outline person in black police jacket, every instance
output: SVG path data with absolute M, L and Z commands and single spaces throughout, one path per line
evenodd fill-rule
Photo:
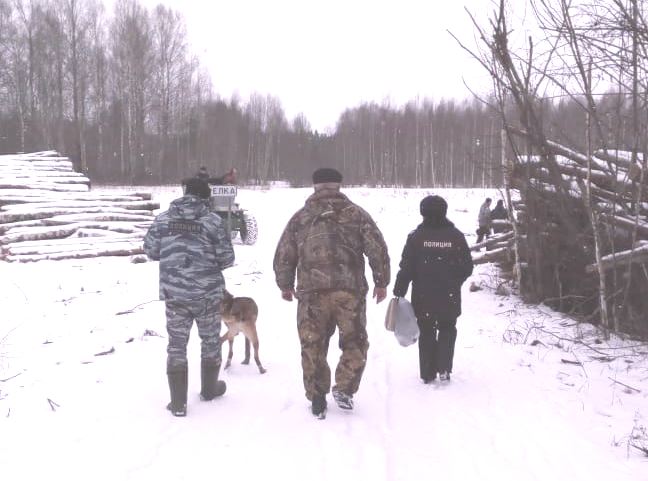
M 449 381 L 453 366 L 454 348 L 457 334 L 456 321 L 461 312 L 461 286 L 472 273 L 473 267 L 471 255 L 464 235 L 446 218 L 447 203 L 441 196 L 426 196 L 420 203 L 420 212 L 423 217 L 423 222 L 409 234 L 403 252 L 393 292 L 395 297 L 405 297 L 411 281 L 412 285 L 411 302 L 417 317 L 420 330 L 419 345 L 419 354 L 420 376 L 425 384 L 435 381 L 438 372 L 442 381 Z

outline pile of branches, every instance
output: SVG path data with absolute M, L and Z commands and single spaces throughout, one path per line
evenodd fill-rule
M 517 2 L 499 0 L 483 26 L 473 20 L 481 46 L 473 54 L 493 79 L 493 97 L 487 101 L 501 118 L 509 155 L 502 156 L 510 218 L 513 222 L 513 242 L 509 251 L 520 292 L 528 301 L 544 303 L 613 331 L 648 335 L 648 146 L 648 75 L 648 23 L 644 4 L 637 2 L 612 2 L 603 10 L 593 3 L 556 0 L 537 2 Z M 561 98 L 579 106 L 578 127 L 569 136 L 554 124 L 546 106 Z M 519 20 L 516 16 L 527 5 L 538 31 L 519 37 L 511 26 Z M 598 82 L 602 79 L 612 79 L 613 89 L 605 93 Z
M 0 260 L 11 262 L 23 262 L 106 256 L 142 254 L 142 239 L 154 218 L 153 210 L 159 209 L 159 203 L 153 201 L 150 193 L 96 193 L 90 191 L 90 180 L 84 175 L 74 171 L 71 160 L 52 151 L 27 154 L 0 155 Z
M 648 333 L 646 289 L 648 285 L 648 204 L 641 199 L 648 198 L 648 189 L 640 156 L 627 152 L 600 150 L 588 156 L 548 140 L 543 145 L 543 155 L 520 156 L 511 168 L 510 187 L 518 191 L 522 202 L 514 206 L 518 237 L 518 259 L 527 296 L 532 300 L 545 302 L 558 309 L 587 316 L 588 320 L 598 322 L 617 331 Z M 515 135 L 528 139 L 529 135 L 519 129 L 509 129 Z

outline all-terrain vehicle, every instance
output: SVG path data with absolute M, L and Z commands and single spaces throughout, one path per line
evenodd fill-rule
M 238 235 L 244 245 L 254 245 L 257 239 L 257 226 L 256 219 L 244 209 L 240 208 L 239 204 L 235 202 L 237 191 L 237 185 L 211 185 L 211 191 L 210 206 L 211 210 L 222 217 L 233 241 Z

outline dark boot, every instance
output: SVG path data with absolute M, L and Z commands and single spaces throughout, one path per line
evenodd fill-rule
M 320 419 L 324 419 L 326 416 L 327 407 L 327 403 L 325 395 L 317 395 L 313 397 L 312 402 L 311 411 L 314 416 Z
M 226 391 L 226 383 L 223 381 L 218 379 L 220 368 L 220 362 L 211 360 L 201 360 L 201 391 L 200 396 L 202 401 L 209 401 L 215 398 L 223 395 Z
M 183 367 L 167 369 L 167 373 L 170 393 L 171 402 L 167 405 L 167 409 L 175 416 L 180 417 L 186 416 L 186 412 L 188 383 L 188 368 L 185 366 Z

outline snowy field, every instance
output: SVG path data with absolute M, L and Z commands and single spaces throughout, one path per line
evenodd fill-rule
M 314 419 L 303 393 L 295 304 L 282 301 L 273 280 L 272 261 L 276 243 L 290 215 L 301 206 L 312 189 L 239 189 L 238 202 L 258 219 L 259 242 L 251 247 L 235 242 L 236 266 L 224 272 L 231 293 L 254 297 L 259 305 L 260 358 L 268 372 L 261 376 L 254 365 L 242 366 L 243 340 L 237 337 L 232 367 L 222 375 L 229 387 L 225 396 L 210 403 L 200 402 L 199 345 L 195 327 L 191 338 L 188 417 L 175 419 L 167 411 L 166 336 L 163 304 L 157 300 L 157 262 L 134 264 L 126 257 L 0 265 L 0 479 L 5 480 L 195 480 L 200 479 L 257 480 L 477 480 L 520 481 L 533 480 L 648 480 L 648 459 L 631 444 L 640 444 L 641 429 L 648 426 L 648 347 L 635 341 L 601 340 L 591 328 L 581 327 L 541 306 L 524 306 L 513 296 L 497 296 L 494 291 L 501 280 L 491 266 L 479 266 L 464 287 L 463 315 L 459 318 L 454 374 L 450 384 L 423 385 L 418 378 L 417 346 L 402 348 L 383 326 L 386 303 L 368 305 L 369 359 L 353 413 L 339 411 L 330 397 L 327 420 Z M 391 252 L 393 280 L 407 233 L 419 223 L 418 202 L 431 191 L 355 188 L 342 190 L 372 214 L 384 234 Z M 434 190 L 449 201 L 449 216 L 473 243 L 477 211 L 486 194 L 499 198 L 495 191 Z M 163 207 L 180 194 L 179 186 L 151 189 Z M 339 354 L 334 338 L 328 359 L 333 367 Z M 470 282 L 483 287 L 479 292 L 468 292 Z

